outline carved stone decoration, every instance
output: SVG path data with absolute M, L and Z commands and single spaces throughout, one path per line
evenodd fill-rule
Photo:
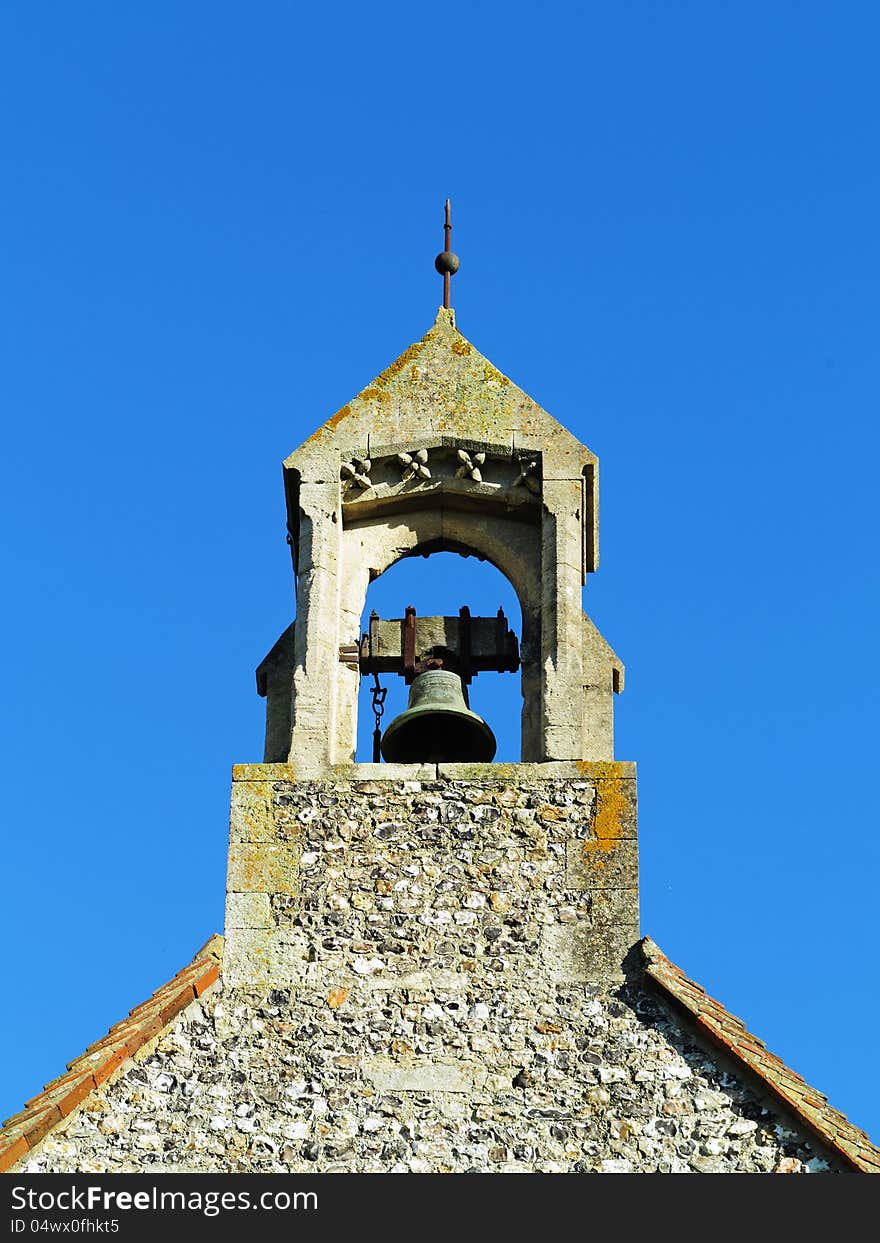
M 355 485 L 363 490 L 370 488 L 372 484 L 369 477 L 372 465 L 371 459 L 356 459 L 349 462 L 342 462 L 340 469 L 341 478 L 350 485 Z
M 397 453 L 397 460 L 402 470 L 402 482 L 406 483 L 415 478 L 431 479 L 431 470 L 427 467 L 428 453 L 427 449 L 419 449 L 412 454 L 401 452 Z
M 472 455 L 461 449 L 457 449 L 457 456 L 461 464 L 456 472 L 456 478 L 469 478 L 478 483 L 482 482 L 482 475 L 479 468 L 485 463 L 486 455 L 483 451 Z
M 530 491 L 535 494 L 539 493 L 541 489 L 540 481 L 535 476 L 538 466 L 538 459 L 526 460 L 520 458 L 516 460 L 519 472 L 511 487 L 524 486 Z

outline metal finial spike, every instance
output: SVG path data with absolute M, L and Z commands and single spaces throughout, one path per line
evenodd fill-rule
M 444 250 L 435 258 L 435 268 L 443 277 L 444 284 L 443 301 L 443 308 L 450 309 L 450 277 L 458 271 L 460 264 L 458 257 L 450 250 L 451 228 L 451 213 L 450 202 L 448 198 L 445 203 L 445 222 L 444 227 L 445 237 Z

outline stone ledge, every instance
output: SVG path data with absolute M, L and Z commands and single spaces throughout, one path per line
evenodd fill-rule
M 636 777 L 636 763 L 627 761 L 602 761 L 568 760 L 537 763 L 506 763 L 376 764 L 371 762 L 328 765 L 321 770 L 310 767 L 307 771 L 295 764 L 268 763 L 236 764 L 232 770 L 232 782 L 290 782 L 336 780 L 364 781 L 383 780 L 434 780 L 439 778 L 462 780 L 527 781 L 547 779 L 621 780 L 634 781 Z
M 471 763 L 439 764 L 437 768 L 439 777 L 455 780 L 530 781 L 551 779 L 584 780 L 636 780 L 636 766 L 634 762 L 569 760 L 537 763 L 493 763 L 483 764 Z
M 327 769 L 327 776 L 333 779 L 356 781 L 374 781 L 378 779 L 393 781 L 437 780 L 437 765 L 432 763 L 417 764 L 364 762 L 358 763 L 335 765 Z
M 232 782 L 296 781 L 302 779 L 295 765 L 283 763 L 246 763 L 232 765 Z

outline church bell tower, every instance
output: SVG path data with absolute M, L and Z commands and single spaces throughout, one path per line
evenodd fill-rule
M 618 987 L 630 976 L 639 938 L 635 768 L 613 756 L 613 698 L 623 687 L 623 665 L 581 607 L 582 587 L 598 562 L 598 463 L 594 454 L 484 357 L 458 330 L 449 297 L 450 278 L 459 263 L 447 244 L 435 263 L 444 278 L 444 302 L 428 330 L 283 462 L 288 534 L 296 580 L 296 617 L 257 669 L 258 691 L 267 698 L 264 762 L 234 767 L 224 954 L 226 989 L 288 998 L 292 1012 L 309 1014 L 317 1042 L 339 1050 L 318 1075 L 329 1094 L 340 1075 L 350 1089 L 403 1115 L 418 1102 L 442 1130 L 474 1107 L 509 1118 L 511 1146 L 551 1089 L 534 1078 L 536 1051 L 523 1041 L 511 1016 L 529 1014 L 559 1043 L 582 1039 L 584 991 Z M 514 634 L 504 616 L 477 617 L 457 601 L 448 616 L 422 617 L 403 599 L 395 617 L 362 619 L 368 585 L 403 557 L 444 551 L 491 561 L 512 584 L 522 608 L 522 634 Z M 495 763 L 490 704 L 484 720 L 468 707 L 468 686 L 487 669 L 522 679 L 521 762 Z M 359 682 L 401 676 L 411 689 L 408 709 L 376 736 L 372 762 L 355 761 Z M 439 1155 L 424 1168 L 445 1168 Z
M 586 575 L 597 568 L 597 462 L 594 455 L 477 351 L 458 330 L 448 295 L 458 261 L 450 248 L 448 204 L 445 247 L 435 262 L 444 284 L 443 306 L 427 332 L 283 462 L 289 537 L 296 583 L 296 617 L 259 666 L 256 686 L 267 702 L 264 760 L 233 768 L 224 937 L 213 937 L 184 969 L 78 1057 L 0 1130 L 0 1170 L 21 1162 L 33 1171 L 194 1172 L 880 1172 L 880 1150 L 639 932 L 635 767 L 613 756 L 613 700 L 623 681 L 622 665 L 580 606 Z M 478 617 L 459 599 L 441 616 L 421 616 L 407 599 L 361 626 L 368 585 L 402 558 L 441 551 L 489 560 L 511 583 L 521 605 L 521 634 L 502 615 Z M 468 688 L 487 670 L 521 679 L 521 761 L 496 763 L 491 698 L 471 709 Z M 358 763 L 355 748 L 359 684 L 369 678 L 380 708 L 380 678 L 401 678 L 409 688 L 408 708 L 375 735 L 372 760 Z

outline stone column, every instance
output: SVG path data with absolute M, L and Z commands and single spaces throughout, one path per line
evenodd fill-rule
M 582 758 L 583 630 L 581 599 L 582 577 L 582 485 L 579 479 L 543 480 L 542 558 L 542 613 L 541 658 L 543 672 L 542 725 L 545 760 L 572 760 Z
M 333 680 L 327 673 L 338 664 L 339 634 L 339 595 L 338 580 L 341 522 L 338 482 L 309 483 L 303 480 L 300 491 L 300 554 L 295 631 L 295 654 L 290 761 L 301 771 L 323 772 L 334 760 L 332 742 L 335 730 L 335 706 L 332 693 Z

